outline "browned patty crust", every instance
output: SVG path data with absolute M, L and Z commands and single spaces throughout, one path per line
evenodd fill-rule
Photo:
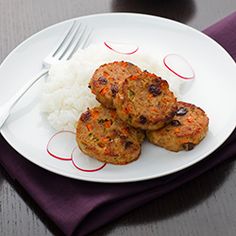
M 146 133 L 149 140 L 156 145 L 160 146 L 168 150 L 176 152 L 182 150 L 190 150 L 194 148 L 194 146 L 198 144 L 205 136 L 207 132 L 209 120 L 205 112 L 200 108 L 192 104 L 184 102 L 178 102 L 178 109 L 172 121 L 166 126 L 158 130 L 154 131 L 147 131 Z
M 102 65 L 97 69 L 93 75 L 91 80 L 89 86 L 94 94 L 96 95 L 96 98 L 100 103 L 109 108 L 114 108 L 113 101 L 116 95 L 119 90 L 121 85 L 125 79 L 131 75 L 134 75 L 141 72 L 141 69 L 131 63 L 122 61 L 118 62 L 116 62 L 118 61 Z
M 114 98 L 114 103 L 117 113 L 120 118 L 134 127 L 143 129 L 154 130 L 160 128 L 170 121 L 174 115 L 177 108 L 176 103 L 176 98 L 173 93 L 169 90 L 169 86 L 167 82 L 156 75 L 146 72 L 142 72 L 142 73 L 130 76 L 123 83 L 115 99 Z
M 109 109 L 102 106 L 99 106 L 88 110 L 82 114 L 77 124 L 76 136 L 76 140 L 81 151 L 91 157 L 103 162 L 122 165 L 122 164 L 126 164 L 137 159 L 139 157 L 141 150 L 141 144 L 144 138 L 144 133 L 131 127 L 127 124 L 118 118 L 115 110 Z

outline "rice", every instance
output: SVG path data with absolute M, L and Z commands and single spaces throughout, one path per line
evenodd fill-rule
M 40 104 L 41 110 L 45 115 L 50 125 L 57 131 L 66 130 L 75 131 L 76 127 L 76 123 L 82 113 L 89 107 L 93 107 L 98 105 L 98 103 L 88 87 L 88 84 L 95 70 L 102 64 L 122 60 L 130 62 L 138 66 L 142 69 L 156 74 L 167 80 L 169 82 L 171 90 L 177 95 L 178 93 L 179 85 L 170 73 L 164 67 L 161 61 L 151 53 L 140 49 L 135 53 L 131 55 L 125 55 L 116 53 L 104 46 L 104 44 L 94 44 L 83 50 L 78 50 L 70 60 L 64 62 L 60 62 L 52 66 L 49 71 L 49 75 L 42 89 L 42 96 Z

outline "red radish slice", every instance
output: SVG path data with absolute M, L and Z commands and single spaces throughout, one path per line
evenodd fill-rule
M 109 49 L 117 53 L 122 54 L 129 55 L 133 54 L 138 51 L 139 47 L 136 45 L 125 43 L 108 42 L 104 42 L 104 45 Z
M 193 79 L 195 76 L 195 74 L 191 66 L 188 62 L 186 62 L 188 61 L 181 56 L 176 54 L 168 54 L 168 55 L 164 57 L 163 61 L 165 66 L 173 73 L 179 77 L 183 79 Z
M 78 169 L 85 172 L 93 172 L 101 170 L 104 166 L 105 168 L 106 163 L 103 163 L 82 153 L 78 147 L 75 147 L 73 150 L 72 155 L 71 153 L 72 161 L 73 165 Z
M 51 137 L 47 145 L 47 152 L 53 157 L 60 160 L 71 160 L 71 152 L 76 145 L 76 135 L 74 132 L 68 131 L 59 131 Z

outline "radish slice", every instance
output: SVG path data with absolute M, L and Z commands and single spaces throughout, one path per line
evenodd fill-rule
M 104 42 L 104 45 L 109 49 L 117 53 L 122 54 L 129 55 L 133 54 L 138 51 L 139 47 L 136 45 L 125 43 L 108 42 Z
M 186 62 L 188 61 L 181 56 L 176 54 L 168 54 L 168 55 L 164 57 L 163 61 L 165 66 L 173 73 L 179 77 L 183 79 L 193 79 L 195 76 L 195 74 L 191 66 L 188 62 Z
M 75 147 L 73 150 L 72 155 L 71 153 L 72 161 L 73 165 L 78 169 L 85 172 L 93 172 L 101 170 L 104 166 L 105 168 L 106 163 L 103 163 L 82 153 L 78 147 Z
M 77 145 L 76 142 L 75 133 L 74 133 L 70 131 L 59 131 L 51 137 L 47 145 L 47 152 L 53 157 L 57 159 L 64 160 L 71 160 L 71 150 Z

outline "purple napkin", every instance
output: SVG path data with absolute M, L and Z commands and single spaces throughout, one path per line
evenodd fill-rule
M 67 235 L 84 235 L 121 216 L 131 210 L 166 193 L 191 180 L 227 159 L 236 155 L 236 131 L 234 131 L 225 143 L 207 158 L 195 165 L 189 168 L 179 172 L 165 177 L 143 182 L 120 184 L 104 184 L 85 182 L 66 178 L 49 172 L 31 163 L 21 156 L 0 136 L 0 162 L 10 176 L 18 182 L 51 220 Z M 231 55 L 236 61 L 236 12 L 218 23 L 203 31 L 220 43 Z

